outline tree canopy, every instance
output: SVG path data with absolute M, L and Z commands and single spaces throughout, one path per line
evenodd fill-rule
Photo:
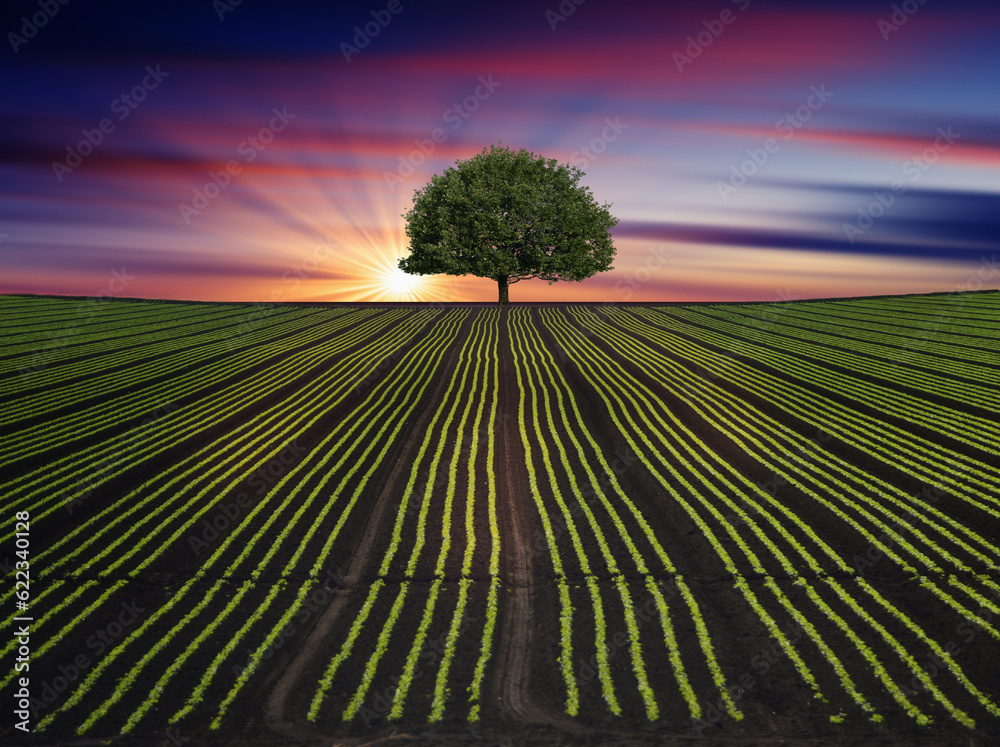
M 412 208 L 404 215 L 411 254 L 399 260 L 399 267 L 407 273 L 420 275 L 431 274 L 472 275 L 497 281 L 500 303 L 508 303 L 508 285 L 537 277 L 550 283 L 561 280 L 579 281 L 610 268 L 616 252 L 609 230 L 619 222 L 609 213 L 610 204 L 598 205 L 588 188 L 577 184 L 586 173 L 575 167 L 542 157 L 523 149 L 516 152 L 501 145 L 492 145 L 470 159 L 457 162 L 415 193 Z

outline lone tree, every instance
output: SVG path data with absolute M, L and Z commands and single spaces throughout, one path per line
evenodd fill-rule
M 500 304 L 508 304 L 508 286 L 521 280 L 540 278 L 551 283 L 558 280 L 579 281 L 610 268 L 616 252 L 609 230 L 619 222 L 609 212 L 610 203 L 598 206 L 588 188 L 577 185 L 584 171 L 522 150 L 493 146 L 433 177 L 429 183 L 415 194 L 412 207 L 406 214 L 406 233 L 410 240 L 410 255 L 399 260 L 399 268 L 410 274 L 431 274 L 472 275 L 497 281 Z

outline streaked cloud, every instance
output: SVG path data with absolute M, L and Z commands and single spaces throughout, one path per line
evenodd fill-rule
M 999 19 L 998 11 L 967 3 L 927 4 L 886 41 L 876 22 L 890 10 L 861 3 L 795 4 L 757 0 L 745 3 L 615 6 L 583 4 L 552 31 L 539 4 L 514 3 L 501 19 L 487 9 L 410 6 L 349 63 L 339 48 L 371 9 L 358 3 L 308 13 L 274 3 L 242 4 L 220 22 L 207 4 L 180 2 L 166 15 L 141 16 L 128 3 L 111 3 L 101 12 L 71 5 L 6 65 L 0 86 L 0 292 L 88 293 L 124 262 L 136 276 L 128 295 L 262 301 L 279 292 L 284 300 L 492 299 L 496 290 L 488 279 L 433 277 L 406 284 L 392 270 L 407 248 L 402 214 L 430 176 L 498 141 L 583 165 L 587 187 L 618 216 L 616 270 L 578 284 L 515 284 L 511 300 L 610 298 L 689 300 L 827 296 L 951 289 L 1000 247 L 1000 78 L 1000 51 L 983 29 Z M 113 102 L 137 84 L 150 64 L 170 74 L 121 120 Z M 704 32 L 722 29 L 681 71 L 674 56 Z M 897 180 L 905 185 L 867 226 L 863 213 Z M 74 150 L 88 152 L 60 179 L 53 166 Z M 78 148 L 105 118 L 114 126 L 91 148 Z M 732 175 L 755 157 L 739 187 L 721 196 L 719 185 L 741 181 Z M 834 94 L 807 112 L 810 92 L 823 87 Z M 267 132 L 277 110 L 292 116 L 279 131 Z M 788 136 L 777 125 L 790 113 L 801 118 Z M 956 135 L 948 147 L 929 152 L 943 132 Z M 613 139 L 602 136 L 610 120 L 621 124 Z M 716 24 L 725 9 L 734 10 L 730 24 Z M 670 256 L 652 268 L 648 258 Z

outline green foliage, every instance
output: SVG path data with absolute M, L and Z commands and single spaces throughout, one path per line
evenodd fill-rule
M 899 427 L 920 421 L 993 454 L 998 425 L 985 417 L 905 393 L 931 391 L 950 360 L 946 342 L 929 342 L 926 360 L 893 345 L 866 353 L 889 362 L 881 384 L 851 377 L 861 358 L 831 336 L 866 343 L 864 306 L 820 303 L 778 311 L 788 332 L 765 334 L 751 323 L 755 307 L 643 308 L 491 311 L 352 312 L 326 318 L 320 335 L 309 318 L 285 320 L 292 341 L 277 346 L 264 328 L 255 333 L 267 355 L 243 345 L 228 358 L 231 372 L 204 364 L 214 387 L 253 364 L 260 373 L 241 390 L 224 389 L 220 402 L 205 396 L 203 381 L 180 377 L 192 403 L 147 431 L 128 432 L 33 471 L 4 485 L 11 500 L 45 519 L 72 499 L 47 487 L 75 484 L 107 456 L 102 485 L 162 451 L 161 441 L 185 439 L 314 370 L 314 361 L 338 360 L 299 391 L 126 494 L 83 515 L 78 525 L 32 555 L 45 582 L 32 632 L 45 632 L 33 658 L 53 664 L 136 579 L 141 579 L 217 507 L 216 497 L 341 403 L 389 357 L 401 359 L 359 400 L 349 416 L 206 551 L 201 568 L 110 647 L 36 726 L 40 732 L 58 723 L 80 735 L 139 734 L 154 720 L 227 730 L 240 695 L 266 683 L 267 661 L 296 616 L 304 614 L 319 576 L 362 518 L 367 487 L 385 467 L 385 445 L 399 439 L 438 382 L 443 390 L 409 473 L 392 533 L 381 536 L 381 570 L 367 590 L 362 583 L 349 592 L 353 619 L 318 682 L 307 719 L 315 723 L 326 706 L 355 719 L 384 674 L 400 675 L 389 717 L 435 721 L 491 718 L 491 675 L 506 593 L 500 569 L 496 443 L 500 386 L 499 340 L 508 341 L 517 393 L 511 406 L 542 541 L 523 548 L 549 560 L 558 620 L 548 667 L 565 681 L 565 713 L 575 717 L 597 706 L 632 720 L 643 705 L 650 722 L 685 705 L 692 719 L 706 719 L 698 698 L 714 683 L 719 716 L 740 720 L 743 694 L 730 677 L 749 663 L 732 657 L 722 621 L 699 606 L 703 583 L 687 584 L 669 556 L 680 550 L 653 519 L 662 504 L 682 512 L 732 581 L 746 615 L 772 636 L 771 651 L 813 691 L 815 715 L 835 725 L 863 716 L 878 724 L 884 715 L 905 714 L 919 727 L 945 715 L 972 730 L 979 715 L 1000 718 L 989 682 L 974 682 L 973 649 L 954 649 L 946 628 L 924 627 L 930 609 L 915 616 L 873 582 L 837 580 L 853 574 L 849 558 L 811 521 L 813 508 L 855 533 L 870 547 L 865 563 L 908 575 L 911 589 L 992 643 L 1000 639 L 1000 552 L 988 532 L 950 515 L 955 505 L 1000 517 L 1000 467 Z M 635 500 L 588 428 L 567 371 L 586 385 L 639 469 L 659 482 L 660 490 Z M 948 487 L 948 500 L 918 496 L 856 466 L 754 405 L 755 397 L 904 474 Z M 725 433 L 759 469 L 798 498 L 754 482 L 704 435 Z M 483 626 L 465 630 L 474 590 L 472 568 L 489 549 L 489 586 Z M 90 386 L 85 374 L 106 369 L 89 354 L 45 372 L 56 385 Z M 432 640 L 442 649 L 428 712 L 417 660 Z M 984 399 L 974 366 L 963 365 L 948 398 L 967 404 Z M 91 389 L 67 389 L 67 401 L 44 392 L 46 408 L 71 405 L 52 425 L 69 428 L 74 400 Z M 677 684 L 657 692 L 648 675 L 669 662 Z M 112 422 L 125 426 L 146 400 L 137 394 Z M 678 401 L 706 427 L 694 430 L 667 403 Z M 462 557 L 454 608 L 444 579 Z M 409 569 L 394 596 L 389 566 Z M 156 332 L 157 356 L 181 352 Z M 23 436 L 60 441 L 56 430 L 36 433 L 28 422 Z M 420 626 L 412 640 L 402 634 L 411 609 Z M 594 661 L 592 675 L 574 676 L 577 661 Z M 645 373 L 643 379 L 618 364 L 622 356 Z M 0 646 L 0 657 L 14 658 L 14 639 Z M 414 573 L 434 568 L 430 589 Z M 874 401 L 895 419 L 868 414 Z M 284 346 L 290 351 L 279 366 L 269 359 Z M 458 684 L 469 694 L 466 703 L 455 703 Z M 815 330 L 792 323 L 810 317 Z M 191 327 L 195 339 L 214 330 Z
M 473 703 L 466 721 L 473 724 L 479 720 L 480 708 L 480 696 L 482 683 L 485 673 L 486 666 L 492 651 L 494 631 L 495 631 L 498 613 L 498 604 L 497 597 L 500 584 L 498 576 L 493 574 L 487 600 L 487 615 L 481 644 L 480 655 L 474 673 L 473 681 L 468 690 L 470 694 L 469 702 Z
M 526 151 L 494 146 L 436 176 L 413 197 L 413 207 L 404 215 L 411 254 L 398 262 L 404 272 L 421 275 L 428 274 L 472 275 L 498 281 L 502 303 L 506 301 L 506 285 L 537 277 L 551 283 L 558 280 L 579 281 L 610 268 L 616 252 L 609 230 L 619 222 L 609 213 L 610 204 L 598 205 L 588 189 L 577 184 L 584 171 Z
M 829 454 L 814 453 L 808 461 L 800 456 L 808 450 L 781 442 L 793 435 L 776 436 L 783 428 L 744 403 L 736 407 L 728 406 L 721 390 L 685 373 L 671 360 L 621 334 L 589 312 L 572 311 L 577 321 L 596 337 L 611 342 L 661 381 L 671 381 L 670 389 L 704 417 L 715 422 L 782 478 L 818 503 L 824 505 L 864 535 L 881 554 L 915 576 L 917 571 L 904 556 L 918 559 L 939 576 L 943 570 L 903 534 L 897 534 L 869 508 L 886 514 L 942 559 L 955 564 L 961 570 L 972 571 L 924 531 L 892 514 L 892 507 L 912 520 L 920 520 L 991 566 L 990 559 L 934 520 L 947 518 L 931 506 L 922 506 L 918 515 L 886 485 L 885 506 L 864 505 L 849 498 L 858 489 L 847 481 L 855 479 Z M 986 710 L 994 713 L 990 697 L 973 684 L 946 650 L 912 620 L 859 578 L 857 582 L 863 594 L 871 598 L 860 603 L 837 582 L 827 578 L 824 583 L 894 651 L 928 692 L 959 722 L 973 729 L 974 721 L 939 690 L 908 648 L 866 611 L 873 601 L 911 630 L 912 638 L 927 646 L 943 669 L 947 669 Z M 752 509 L 747 511 L 723 493 L 716 496 L 731 510 L 791 577 L 799 576 L 790 558 L 764 533 L 755 516 L 768 523 L 820 579 L 827 575 L 820 564 L 775 516 L 745 493 L 739 501 Z M 892 697 L 920 725 L 930 724 L 930 718 L 911 703 L 868 645 L 841 616 L 837 614 L 801 576 L 793 583 L 802 587 L 827 620 L 844 632 Z M 854 701 L 876 722 L 882 720 L 848 676 L 847 671 L 820 633 L 771 578 L 766 578 L 765 584 L 829 661 Z M 656 334 L 626 320 L 632 314 L 654 320 L 638 308 L 630 312 L 612 313 L 607 316 L 637 337 L 650 337 L 680 357 L 691 355 L 683 342 L 669 334 Z M 666 411 L 658 413 L 648 397 L 637 399 L 637 412 L 647 427 L 638 431 L 653 433 L 651 417 L 681 430 L 684 443 L 698 443 L 698 437 Z M 847 569 L 843 559 L 797 517 L 759 488 L 756 493 L 805 533 L 842 572 Z M 883 533 L 881 538 L 804 483 L 808 470 L 815 472 L 822 485 L 839 488 L 841 502 Z M 620 369 L 609 370 L 610 361 L 597 361 L 592 348 L 591 358 L 606 380 L 617 384 L 617 389 L 632 388 L 638 396 L 641 385 Z M 717 519 L 759 574 L 763 567 L 754 553 L 714 506 L 704 506 Z M 930 578 L 919 577 L 921 585 L 969 620 L 971 612 L 958 601 L 938 588 Z M 823 701 L 815 681 L 793 649 L 782 644 L 786 654 Z M 699 456 L 695 457 L 731 495 L 739 495 L 739 489 Z M 571 360 L 582 346 L 566 342 L 555 324 L 556 340 L 571 352 Z M 716 550 L 735 576 L 738 586 L 745 583 L 719 546 Z M 616 412 L 622 412 L 631 421 L 626 406 L 612 394 L 617 403 L 610 414 L 617 424 Z M 740 589 L 766 625 L 765 612 L 744 589 Z M 974 599 L 981 594 L 957 584 L 952 584 Z M 664 442 L 676 462 L 688 458 L 675 452 Z M 562 314 L 548 310 L 542 318 L 558 319 Z M 698 518 L 694 519 L 714 545 L 713 539 Z M 733 364 L 726 369 L 727 376 L 741 366 Z M 600 379 L 587 377 L 600 390 Z M 732 468 L 722 463 L 724 470 L 731 473 Z M 743 416 L 760 423 L 759 428 Z M 710 483 L 704 487 L 716 492 Z M 780 630 L 771 629 L 777 638 Z

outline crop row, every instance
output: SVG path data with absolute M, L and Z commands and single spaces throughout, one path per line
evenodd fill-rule
M 878 638 L 923 682 L 925 676 L 900 638 L 868 613 L 872 604 L 900 622 L 942 660 L 982 707 L 996 715 L 988 696 L 969 681 L 955 662 L 913 621 L 870 586 L 859 582 L 861 592 L 869 598 L 860 601 L 830 574 L 851 572 L 849 566 L 806 522 L 716 456 L 713 450 L 661 403 L 653 390 L 615 362 L 619 355 L 635 362 L 660 388 L 681 399 L 726 436 L 737 440 L 769 469 L 850 524 L 909 572 L 916 570 L 902 557 L 908 554 L 938 571 L 936 562 L 903 537 L 898 539 L 893 550 L 863 525 L 866 520 L 882 531 L 888 526 L 862 505 L 849 499 L 846 467 L 815 453 L 793 465 L 788 457 L 797 454 L 772 436 L 785 429 L 745 403 L 735 406 L 726 391 L 685 370 L 666 357 L 586 311 L 573 312 L 577 322 L 590 333 L 584 336 L 557 311 L 544 310 L 540 313 L 564 350 L 606 402 L 609 414 L 639 454 L 645 448 L 649 471 L 666 470 L 675 480 L 662 482 L 698 526 L 733 575 L 739 589 L 783 647 L 805 682 L 821 695 L 810 668 L 780 634 L 734 564 L 727 544 L 739 549 L 754 573 L 768 578 L 768 587 L 790 614 L 800 619 L 803 613 L 789 601 L 753 549 L 722 512 L 737 516 L 770 558 L 778 561 L 785 574 L 802 586 L 826 619 L 833 622 L 876 672 L 887 692 L 920 723 L 929 718 L 912 703 L 850 623 L 826 604 L 801 572 L 808 570 L 833 592 L 841 607 L 854 612 L 871 627 L 865 636 Z M 825 641 L 814 625 L 803 618 L 805 632 L 832 666 L 846 691 L 862 709 L 871 712 L 871 705 L 834 652 L 841 648 Z M 923 577 L 920 582 L 961 615 L 972 618 L 974 608 L 947 593 L 931 578 Z M 923 685 L 957 720 L 969 725 L 972 719 L 930 681 Z M 917 532 L 934 554 L 967 569 L 941 546 Z M 700 510 L 671 487 L 680 481 L 701 504 Z M 820 563 L 796 535 L 823 551 L 827 563 Z M 607 354 L 592 340 L 604 340 L 616 350 L 615 357 Z M 834 504 L 837 499 L 862 517 L 861 522 Z M 994 568 L 995 552 L 980 556 Z M 830 486 L 843 485 L 845 492 L 830 493 Z M 684 477 L 680 465 L 703 485 Z M 626 312 L 611 312 L 609 318 L 624 317 Z M 720 529 L 730 542 L 723 543 L 717 534 Z M 814 464 L 824 460 L 830 472 Z
M 328 358 L 357 344 L 373 333 L 383 329 L 403 312 L 391 312 L 363 323 L 327 342 L 302 351 L 276 356 L 273 362 L 248 381 L 235 372 L 221 373 L 219 382 L 229 384 L 213 391 L 200 386 L 193 372 L 191 386 L 201 393 L 200 399 L 156 408 L 156 416 L 140 421 L 132 420 L 128 411 L 118 410 L 108 425 L 114 429 L 108 438 L 78 450 L 10 481 L 6 487 L 13 506 L 30 508 L 36 520 L 62 507 L 71 512 L 72 507 L 97 491 L 111 479 L 187 437 L 194 438 L 209 424 L 253 406 L 253 402 L 293 384 L 312 371 L 320 370 Z M 370 315 L 363 310 L 355 316 L 349 315 L 327 327 L 326 334 L 359 322 Z M 357 365 L 344 375 L 363 378 L 364 360 L 356 355 L 350 360 Z M 385 345 L 392 345 L 391 340 L 375 343 L 375 355 Z M 15 433 L 11 443 L 24 439 L 22 433 Z
M 990 401 L 981 387 L 944 374 L 956 374 L 977 380 L 981 383 L 989 378 L 990 368 L 964 363 L 957 372 L 952 370 L 959 364 L 923 354 L 896 350 L 890 345 L 875 345 L 824 333 L 821 325 L 814 324 L 804 329 L 792 323 L 762 322 L 753 315 L 730 311 L 718 307 L 700 312 L 703 316 L 724 320 L 729 323 L 726 328 L 754 328 L 756 345 L 769 345 L 812 359 L 895 381 L 905 372 L 907 387 L 932 395 L 945 396 L 967 405 L 982 406 Z M 696 314 L 682 312 L 691 321 Z
M 468 720 L 477 721 L 482 678 L 492 651 L 493 632 L 496 626 L 500 539 L 496 515 L 496 492 L 493 480 L 494 443 L 497 403 L 497 311 L 478 314 L 460 351 L 454 369 L 423 432 L 423 437 L 412 462 L 377 576 L 348 631 L 345 640 L 324 670 L 311 702 L 308 718 L 315 721 L 322 715 L 331 686 L 354 653 L 354 647 L 383 591 L 391 588 L 386 582 L 396 559 L 407 545 L 410 549 L 400 584 L 386 619 L 379 626 L 376 646 L 364 662 L 362 676 L 340 717 L 349 722 L 364 708 L 379 674 L 386 675 L 386 658 L 405 603 L 415 587 L 413 582 L 427 546 L 436 547 L 430 586 L 426 592 L 415 635 L 403 658 L 402 670 L 397 677 L 387 715 L 390 720 L 402 718 L 432 626 L 444 627 L 444 648 L 434 680 L 433 698 L 427 720 L 438 721 L 443 717 L 449 698 L 449 675 L 464 624 L 476 544 L 476 487 L 486 481 L 486 510 L 490 541 L 490 586 L 487 611 L 473 682 L 468 686 L 470 708 Z M 461 550 L 458 598 L 446 625 L 436 614 L 448 563 Z M 439 530 L 430 524 L 430 514 L 439 507 L 441 512 Z M 479 466 L 481 447 L 485 446 L 485 476 Z M 452 547 L 455 537 L 464 539 L 464 547 Z M 462 518 L 459 529 L 452 518 Z
M 107 716 L 122 696 L 141 684 L 156 683 L 125 722 L 130 730 L 154 707 L 181 671 L 197 683 L 171 718 L 173 723 L 195 711 L 214 710 L 216 726 L 259 667 L 278 634 L 301 609 L 366 486 L 384 457 L 384 444 L 392 443 L 420 400 L 463 313 L 455 313 L 401 359 L 398 368 L 378 384 L 350 416 L 336 426 L 257 503 L 180 588 L 92 670 L 70 697 L 41 721 L 38 728 L 46 728 L 62 714 L 75 708 L 112 665 L 120 667 L 126 657 L 132 656 L 130 668 L 115 682 L 115 695 L 89 709 L 89 716 L 76 730 L 82 735 Z M 311 394 L 312 410 L 300 400 L 285 402 L 287 427 L 295 427 L 301 433 L 346 395 L 351 378 L 328 387 L 325 400 L 318 391 Z M 266 633 L 231 686 L 219 688 L 218 676 L 255 629 L 269 622 Z M 235 579 L 248 573 L 251 584 L 245 585 L 220 609 L 220 585 L 204 586 L 209 578 Z M 180 646 L 181 653 L 170 662 L 150 652 L 149 639 L 155 628 L 159 647 Z M 283 422 L 276 419 L 274 427 L 258 422 L 247 433 L 262 438 L 288 438 L 287 432 L 271 432 Z M 176 546 L 190 526 L 201 516 L 201 512 L 191 515 L 162 545 Z M 288 580 L 306 577 L 280 610 L 274 607 Z M 198 492 L 203 494 L 241 466 L 225 461 L 218 468 L 229 468 Z M 263 588 L 257 583 L 265 569 L 275 569 L 279 580 Z M 254 594 L 253 614 L 232 618 L 242 599 L 244 606 Z M 147 548 L 142 562 L 128 574 L 135 575 L 158 553 Z M 109 575 L 127 554 L 118 551 L 119 560 L 101 571 Z M 412 386 L 399 386 L 416 371 Z M 223 640 L 217 633 L 221 627 L 230 632 Z M 262 600 L 256 589 L 270 588 Z
M 7 361 L 9 368 L 16 368 L 20 374 L 17 380 L 8 380 L 0 383 L 0 388 L 7 396 L 39 388 L 66 387 L 68 382 L 86 376 L 91 377 L 146 360 L 166 355 L 187 345 L 215 345 L 231 333 L 234 324 L 243 318 L 238 309 L 203 311 L 196 316 L 190 315 L 183 319 L 157 316 L 144 323 L 134 323 L 121 331 L 107 330 L 93 334 L 94 344 L 47 348 L 42 347 L 26 356 Z
M 663 594 L 653 580 L 653 570 L 673 576 L 697 630 L 703 661 L 731 715 L 741 716 L 731 698 L 698 605 L 645 516 L 625 492 L 587 426 L 572 389 L 525 310 L 511 310 L 511 338 L 519 389 L 519 425 L 533 498 L 546 535 L 553 571 L 559 582 L 562 653 L 560 663 L 567 691 L 566 710 L 571 716 L 579 713 L 579 692 L 571 665 L 573 657 L 571 637 L 573 610 L 567 588 L 569 579 L 560 552 L 549 501 L 558 507 L 558 526 L 565 526 L 575 560 L 586 583 L 595 622 L 593 650 L 603 697 L 611 713 L 621 713 L 609 664 L 605 607 L 582 536 L 585 531 L 597 547 L 603 574 L 610 574 L 620 599 L 636 686 L 649 720 L 658 718 L 660 709 L 646 673 L 644 652 L 640 645 L 633 601 L 602 526 L 610 522 L 621 548 L 621 561 L 629 566 L 630 575 L 641 574 L 657 608 L 664 642 L 678 688 L 693 719 L 702 714 L 689 682 L 685 663 L 676 643 L 675 625 Z M 639 530 L 646 549 L 642 552 L 626 526 L 621 510 Z M 579 464 L 584 472 L 580 481 L 571 465 Z M 561 484 L 569 488 L 565 496 Z
M 76 578 L 97 568 L 104 578 L 122 574 L 132 558 L 140 561 L 127 572 L 134 578 L 165 553 L 213 507 L 214 500 L 204 500 L 215 493 L 220 485 L 280 452 L 282 444 L 295 437 L 294 428 L 317 418 L 329 404 L 345 397 L 361 372 L 370 367 L 393 346 L 419 331 L 421 323 L 403 325 L 388 336 L 383 345 L 374 345 L 363 353 L 347 358 L 329 373 L 305 385 L 293 396 L 264 411 L 235 431 L 199 450 L 173 467 L 169 473 L 148 480 L 46 547 L 35 556 L 36 578 L 57 575 L 64 566 L 75 567 L 69 574 Z M 35 597 L 39 603 L 61 592 L 66 580 L 58 578 Z M 36 621 L 36 630 L 65 607 L 65 600 Z M 46 517 L 46 512 L 32 511 L 36 522 Z M 206 471 L 205 464 L 220 460 L 220 466 Z M 66 633 L 79 622 L 78 618 L 59 635 Z M 170 524 L 180 518 L 187 519 L 178 526 Z M 207 421 L 199 419 L 199 427 L 204 428 Z
M 714 371 L 725 371 L 726 376 L 744 376 L 754 379 L 753 391 L 780 406 L 791 397 L 834 434 L 851 424 L 869 441 L 893 444 L 901 454 L 893 459 L 918 468 L 923 460 L 972 467 L 973 461 L 958 451 L 917 435 L 865 411 L 872 407 L 920 427 L 932 426 L 936 431 L 990 453 L 995 452 L 1000 427 L 988 418 L 930 402 L 885 385 L 868 382 L 861 376 L 831 370 L 794 354 L 768 350 L 747 338 L 747 332 L 734 325 L 727 326 L 723 334 L 691 322 L 683 310 L 670 310 L 669 315 L 641 310 L 635 313 L 657 328 L 660 339 L 685 348 L 690 359 Z M 853 399 L 866 409 L 845 406 L 840 399 Z M 752 362 L 746 365 L 733 357 L 733 353 Z M 986 470 L 999 476 L 1000 470 Z M 731 353 L 715 353 L 715 348 Z M 928 482 L 934 484 L 934 479 L 927 475 Z
M 171 345 L 176 349 L 170 356 L 146 362 L 138 361 L 138 351 L 133 350 L 122 368 L 45 392 L 35 392 L 12 403 L 0 420 L 0 424 L 9 424 L 75 406 L 78 410 L 84 408 L 89 401 L 113 393 L 133 389 L 157 387 L 163 378 L 184 371 L 192 366 L 197 366 L 199 371 L 208 372 L 198 364 L 218 359 L 220 366 L 230 363 L 230 359 L 217 343 L 214 334 L 207 334 L 204 343 L 216 342 L 215 345 L 200 345 L 188 338 L 182 338 Z M 288 338 L 301 329 L 315 331 L 323 328 L 315 323 L 322 313 L 310 309 L 288 315 L 282 315 L 276 322 L 255 323 L 253 331 L 259 334 L 239 338 L 243 345 L 265 346 L 276 343 L 286 347 Z M 167 378 L 171 385 L 176 383 Z

